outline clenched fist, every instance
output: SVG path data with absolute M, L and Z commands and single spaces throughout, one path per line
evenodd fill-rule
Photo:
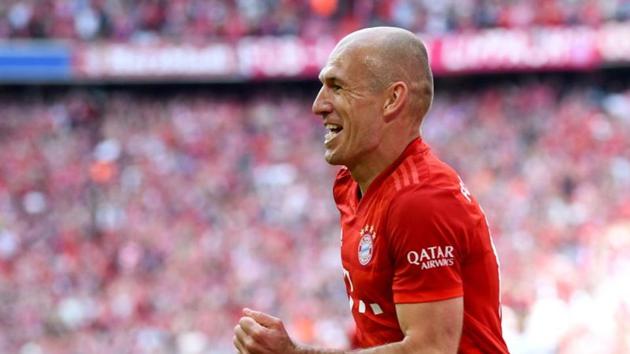
M 240 354 L 292 354 L 297 353 L 297 347 L 290 338 L 281 320 L 280 319 L 258 311 L 254 311 L 247 308 L 243 310 L 243 315 L 234 329 L 233 344 Z

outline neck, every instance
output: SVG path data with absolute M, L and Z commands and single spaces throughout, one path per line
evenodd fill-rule
M 367 157 L 365 163 L 360 163 L 350 167 L 348 167 L 353 179 L 359 184 L 361 195 L 365 195 L 370 185 L 382 172 L 399 158 L 411 141 L 419 137 L 419 134 L 405 139 L 394 140 L 389 144 L 383 142 L 380 147 Z

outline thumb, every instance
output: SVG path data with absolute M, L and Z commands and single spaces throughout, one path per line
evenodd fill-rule
M 272 328 L 278 327 L 283 322 L 278 318 L 259 311 L 255 311 L 248 308 L 243 308 L 243 315 L 250 317 L 256 321 L 256 322 L 265 327 Z

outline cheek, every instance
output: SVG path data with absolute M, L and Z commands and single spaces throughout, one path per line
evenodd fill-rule
M 380 119 L 371 112 L 365 112 L 364 118 L 361 122 L 356 132 L 357 138 L 358 138 L 367 143 L 373 143 L 380 140 L 383 128 Z
M 348 141 L 353 145 L 361 145 L 364 147 L 368 147 L 380 142 L 383 127 L 382 124 L 382 120 L 376 113 L 376 104 L 367 104 L 365 105 L 355 105 L 354 109 L 350 110 L 349 118 L 344 129 L 348 133 L 347 136 Z

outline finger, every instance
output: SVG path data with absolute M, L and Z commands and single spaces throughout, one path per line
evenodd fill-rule
M 249 335 L 240 324 L 235 326 L 234 330 L 234 334 L 235 346 L 243 353 L 261 353 L 261 347 L 259 341 L 254 337 L 258 337 L 258 334 Z M 265 328 L 258 325 L 259 328 L 266 330 Z M 255 323 L 250 317 L 249 321 Z
M 234 336 L 239 343 L 243 345 L 245 344 L 249 337 L 247 333 L 245 332 L 240 324 L 237 324 L 234 328 Z
M 252 338 L 248 335 L 247 334 L 240 325 L 236 325 L 234 329 L 234 334 L 233 341 L 236 348 L 238 349 L 240 353 L 249 353 L 248 349 L 248 343 L 251 344 L 252 340 Z
M 256 322 L 265 327 L 278 327 L 282 323 L 280 319 L 276 317 L 267 314 L 259 311 L 255 311 L 248 308 L 243 308 L 243 314 L 254 319 Z
M 257 322 L 253 318 L 245 316 L 240 319 L 238 324 L 243 331 L 249 336 L 255 337 L 266 330 L 268 329 Z
M 244 346 L 235 334 L 233 337 L 233 342 L 234 346 L 237 350 L 239 354 L 249 354 L 245 347 Z

